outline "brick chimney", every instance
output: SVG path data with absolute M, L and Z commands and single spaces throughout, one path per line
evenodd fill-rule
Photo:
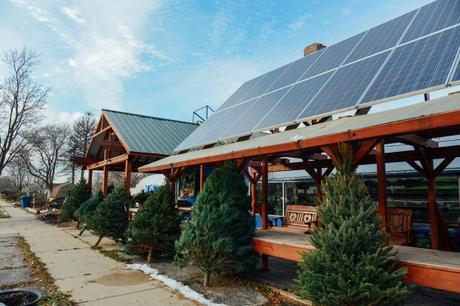
M 318 43 L 314 43 L 310 45 L 306 47 L 305 46 L 304 52 L 304 56 L 305 56 L 309 55 L 326 47 L 326 46 L 322 45 L 324 44 Z

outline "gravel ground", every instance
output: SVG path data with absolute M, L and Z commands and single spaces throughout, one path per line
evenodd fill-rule
M 211 277 L 211 286 L 207 288 L 202 286 L 203 277 L 201 271 L 195 267 L 191 267 L 179 268 L 172 263 L 171 259 L 160 259 L 156 258 L 154 263 L 151 266 L 159 271 L 159 273 L 164 274 L 189 286 L 194 290 L 203 294 L 209 299 L 216 303 L 222 303 L 230 306 L 251 305 L 273 305 L 298 306 L 299 304 L 294 301 L 284 298 L 261 283 L 251 281 L 255 275 L 250 275 L 246 278 L 232 278 L 215 276 Z

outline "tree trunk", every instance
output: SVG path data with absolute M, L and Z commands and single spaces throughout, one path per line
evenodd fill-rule
M 71 181 L 73 185 L 75 182 L 75 162 L 72 162 L 71 177 Z
M 79 234 L 80 237 L 86 229 L 84 228 L 86 227 L 83 227 Z
M 78 220 L 76 225 L 76 229 L 79 229 L 81 224 L 82 223 Z
M 99 237 L 95 245 L 94 246 L 94 247 L 98 247 L 99 244 L 103 237 L 104 236 L 99 236 Z
M 205 271 L 204 274 L 204 284 L 203 282 L 204 287 L 209 287 L 210 279 L 210 273 L 207 271 Z
M 153 246 L 151 246 L 150 245 L 147 259 L 147 263 L 149 264 L 153 262 Z

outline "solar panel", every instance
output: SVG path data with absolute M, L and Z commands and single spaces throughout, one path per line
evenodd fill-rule
M 174 151 L 181 151 L 187 149 L 196 145 L 206 135 L 208 131 L 214 129 L 217 124 L 218 124 L 225 114 L 225 110 L 224 112 L 218 112 L 214 113 L 201 125 L 190 134 Z
M 345 109 L 353 107 L 363 94 L 368 85 L 379 69 L 389 54 L 388 51 L 366 59 L 343 67 L 338 70 L 326 85 L 297 118 L 307 118 L 314 115 Z
M 288 69 L 285 74 L 284 74 L 272 85 L 271 90 L 275 90 L 297 82 L 304 73 L 309 70 L 312 65 L 320 58 L 326 49 L 322 49 L 308 56 L 306 56 L 292 63 L 292 64 Z
M 347 58 L 352 50 L 357 47 L 357 46 L 362 37 L 363 38 L 365 33 L 361 33 L 350 38 L 329 47 L 325 49 L 324 53 L 302 77 L 303 80 L 310 77 L 327 71 L 337 67 L 341 65 Z
M 386 50 L 395 46 L 414 17 L 417 11 L 413 11 L 385 23 L 369 30 L 359 45 L 347 59 L 347 63 L 349 63 L 381 51 Z
M 241 117 L 237 120 L 233 122 L 232 126 L 219 137 L 225 137 L 243 134 L 243 133 L 248 132 L 254 129 L 259 121 L 263 118 L 266 113 L 266 110 L 274 106 L 280 99 L 288 90 L 290 88 L 284 88 L 279 90 L 263 96 L 258 99 L 252 106 L 248 107 Z
M 219 108 L 217 113 L 190 135 L 176 150 L 181 150 L 249 134 L 253 132 L 265 130 L 325 116 L 358 107 L 364 107 L 372 104 L 423 91 L 428 91 L 460 81 L 460 68 L 453 65 L 460 60 L 460 0 L 439 0 L 432 3 L 293 62 L 246 82 Z
M 251 80 L 246 82 L 241 85 L 224 103 L 219 109 L 223 109 L 228 107 L 239 103 L 242 101 L 242 97 L 244 97 L 247 93 L 254 85 L 257 80 L 253 79 Z
M 262 121 L 254 128 L 258 130 L 262 128 L 270 128 L 282 123 L 286 123 L 294 121 L 302 111 L 304 108 L 327 81 L 333 73 L 329 72 L 301 82 L 293 86 L 290 90 L 269 112 L 265 112 Z M 289 107 L 285 106 L 289 104 Z
M 247 93 L 243 98 L 243 101 L 246 100 L 252 99 L 261 95 L 266 92 L 275 81 L 286 71 L 289 66 L 290 65 L 286 65 L 282 67 L 277 69 L 276 69 L 261 76 L 259 80 Z
M 414 21 L 402 41 L 404 43 L 420 37 L 454 25 L 460 22 L 460 0 L 439 0 L 422 7 L 421 7 Z
M 375 81 L 372 85 L 361 103 L 365 103 L 420 90 L 434 87 L 446 84 L 448 75 L 459 47 L 460 37 L 460 26 L 419 40 L 412 43 L 401 46 L 397 48 Z

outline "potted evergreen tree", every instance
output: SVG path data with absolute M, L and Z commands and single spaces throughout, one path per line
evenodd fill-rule
M 105 197 L 103 201 L 99 204 L 93 214 L 88 220 L 88 226 L 99 237 L 94 247 L 98 246 L 103 237 L 107 237 L 115 239 L 124 239 L 124 235 L 128 224 L 128 217 L 126 208 L 129 207 L 130 200 L 125 187 L 118 187 Z
M 226 163 L 220 168 L 215 169 L 207 179 L 203 190 L 199 195 L 192 213 L 192 220 L 187 225 L 176 245 L 177 254 L 175 260 L 179 265 L 195 265 L 204 272 L 204 286 L 209 286 L 211 274 L 229 274 L 249 272 L 254 269 L 257 259 L 256 255 L 252 251 L 252 240 L 255 228 L 254 219 L 250 214 L 250 204 L 247 194 L 247 187 L 241 174 L 233 163 Z
M 352 157 L 344 145 L 339 148 L 339 161 L 335 165 L 337 173 L 333 176 L 325 179 L 322 188 L 324 194 L 322 203 L 318 209 L 318 216 L 323 226 L 314 231 L 311 240 L 315 250 L 310 253 L 304 253 L 298 276 L 299 280 L 300 294 L 314 303 L 320 305 L 391 305 L 400 303 L 409 295 L 409 290 L 403 281 L 406 273 L 405 269 L 398 269 L 395 254 L 382 227 L 382 221 L 374 204 L 370 199 L 367 188 L 356 173 L 352 164 Z
M 148 247 L 148 255 L 147 262 L 152 263 L 154 253 L 170 255 L 174 255 L 174 244 L 180 235 L 180 227 L 181 219 L 179 215 L 178 209 L 174 207 L 174 195 L 170 185 L 167 181 L 163 186 L 149 196 L 137 213 L 135 217 L 131 222 L 128 229 L 128 237 L 131 245 L 136 246 L 142 245 Z
M 103 200 L 103 194 L 101 190 L 100 190 L 91 196 L 91 198 L 86 201 L 76 210 L 74 215 L 79 220 L 81 230 L 79 234 L 80 237 L 87 228 L 88 221 L 98 206 Z
M 71 190 L 68 197 L 64 203 L 62 207 L 60 212 L 59 221 L 64 222 L 74 219 L 74 215 L 75 211 L 79 208 L 81 204 L 88 200 L 91 196 L 91 190 L 83 177 Z M 77 223 L 77 228 L 79 225 Z

